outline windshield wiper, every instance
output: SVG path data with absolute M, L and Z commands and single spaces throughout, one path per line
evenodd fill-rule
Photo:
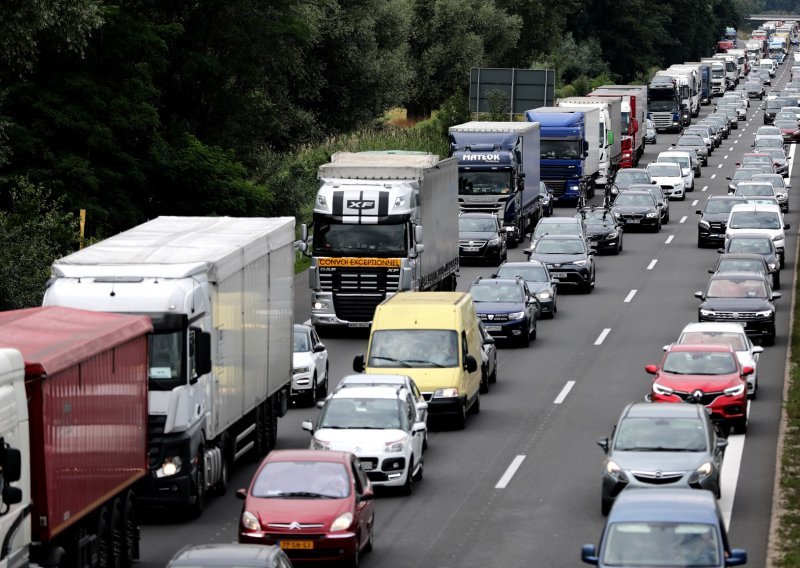
M 402 360 L 395 359 L 390 357 L 380 356 L 376 356 L 372 355 L 371 354 L 370 359 L 379 359 L 395 363 L 397 363 L 404 367 L 410 367 L 410 365 L 404 361 Z
M 273 497 L 282 498 L 286 497 L 291 498 L 295 497 L 318 498 L 323 498 L 332 499 L 336 497 L 328 495 L 312 492 L 307 492 L 302 491 L 298 492 L 293 492 L 281 493 Z
M 412 363 L 423 363 L 432 365 L 436 367 L 442 368 L 444 366 L 442 365 L 429 360 L 421 360 L 409 359 L 405 362 Z

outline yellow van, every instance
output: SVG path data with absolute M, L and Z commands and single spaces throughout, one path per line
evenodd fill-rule
M 464 427 L 467 413 L 477 413 L 480 409 L 479 391 L 481 379 L 481 337 L 472 297 L 467 292 L 402 292 L 390 297 L 376 307 L 366 356 L 360 355 L 354 358 L 354 371 L 370 374 L 401 374 L 411 376 L 427 401 L 430 415 L 451 417 L 459 429 Z

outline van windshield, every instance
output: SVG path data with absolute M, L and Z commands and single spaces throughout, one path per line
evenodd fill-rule
M 369 349 L 368 366 L 381 368 L 416 367 L 456 367 L 458 363 L 458 337 L 456 331 L 451 330 L 403 329 L 378 330 L 373 333 Z

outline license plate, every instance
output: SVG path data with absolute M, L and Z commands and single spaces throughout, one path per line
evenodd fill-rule
M 626 223 L 635 224 L 637 224 L 641 222 L 641 220 L 639 219 L 628 219 L 627 218 Z
M 369 328 L 370 326 L 370 322 L 349 322 L 347 327 L 354 328 Z
M 361 461 L 360 463 L 363 470 L 366 471 L 371 471 L 373 468 L 373 463 L 370 461 Z
M 561 279 L 563 279 L 567 277 L 567 274 L 563 272 L 551 272 L 551 276 L 554 278 Z
M 293 540 L 285 541 L 281 540 L 279 544 L 281 549 L 299 550 L 300 549 L 306 550 L 314 548 L 314 542 L 310 540 Z
M 481 249 L 477 247 L 464 247 L 463 250 L 465 252 L 477 252 Z
M 487 332 L 497 332 L 501 331 L 502 327 L 498 325 L 486 325 L 488 326 L 484 326 Z

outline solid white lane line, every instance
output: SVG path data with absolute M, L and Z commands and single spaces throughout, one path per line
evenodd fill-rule
M 687 216 L 684 216 L 680 219 L 679 224 L 683 224 L 687 220 Z
M 714 179 L 716 178 L 716 174 L 712 174 L 710 177 L 710 179 Z M 704 192 L 706 188 L 704 188 L 703 190 Z
M 699 201 L 700 200 L 694 200 L 691 205 L 693 207 L 697 205 Z
M 562 404 L 568 394 L 572 388 L 575 384 L 575 381 L 567 381 L 567 382 L 559 394 L 554 401 L 554 404 Z
M 665 242 L 665 244 L 670 244 L 674 238 L 674 235 L 669 235 L 671 236 L 668 236 Z
M 637 293 L 637 289 L 632 289 L 628 294 L 624 300 L 624 303 L 630 303 L 633 298 L 636 294 Z
M 612 330 L 609 328 L 605 328 L 600 334 L 594 343 L 595 346 L 601 345 L 610 332 Z
M 512 461 L 503 475 L 498 482 L 495 487 L 497 489 L 504 489 L 509 483 L 525 459 L 526 455 L 517 455 Z
M 654 259 L 648 264 L 647 269 L 648 270 L 652 270 L 658 261 L 657 259 Z
M 720 479 L 721 497 L 718 502 L 726 527 L 729 528 L 732 514 L 734 501 L 742 457 L 745 438 L 743 435 L 730 435 L 728 438 L 728 445 L 725 450 L 725 457 L 721 468 Z

